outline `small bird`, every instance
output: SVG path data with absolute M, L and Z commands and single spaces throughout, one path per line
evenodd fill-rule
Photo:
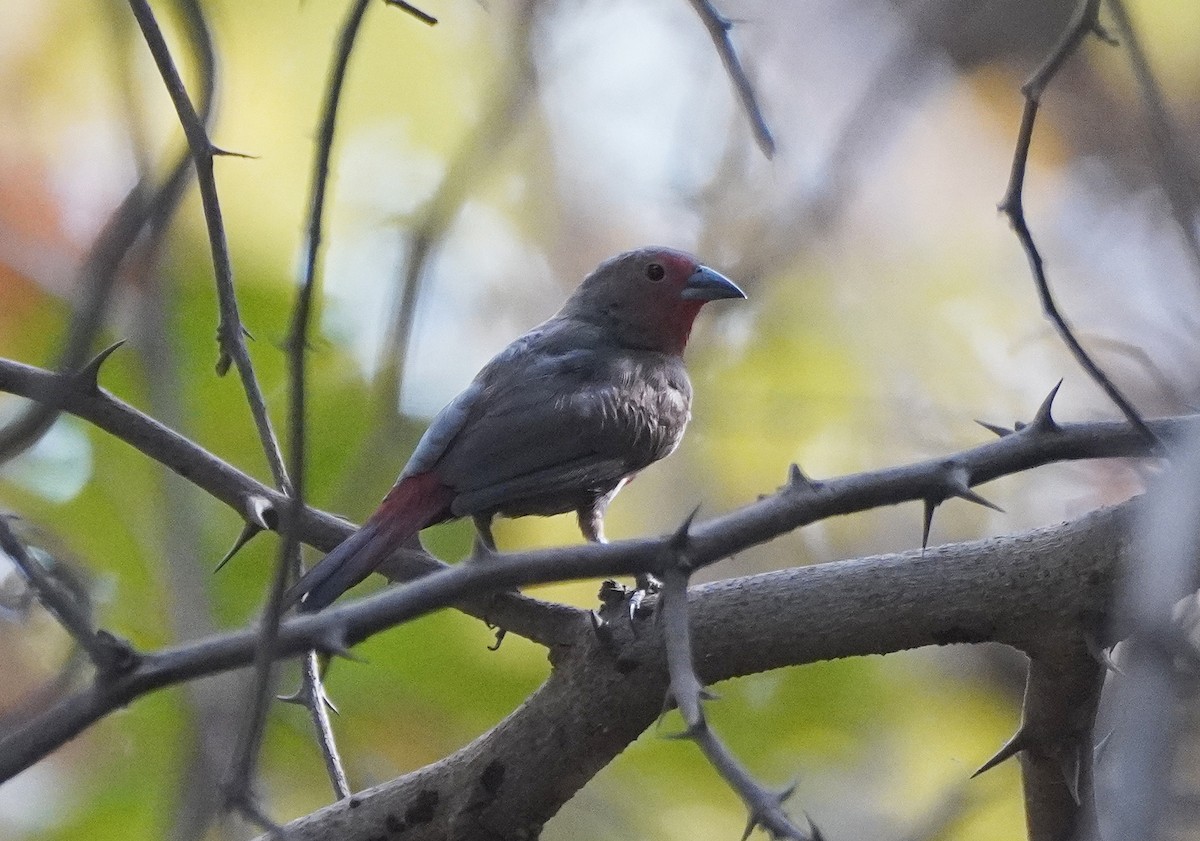
M 380 563 L 424 528 L 456 518 L 472 517 L 483 543 L 494 549 L 491 522 L 496 515 L 515 517 L 575 512 L 586 540 L 604 543 L 603 516 L 614 496 L 637 472 L 675 451 L 689 422 L 692 388 L 681 358 L 697 314 L 706 301 L 746 297 L 733 282 L 679 250 L 650 246 L 611 258 L 586 277 L 556 315 L 518 338 L 491 360 L 467 387 L 434 418 L 390 492 L 363 526 L 328 554 L 288 592 L 288 604 L 302 598 L 301 610 L 318 611 L 368 576 Z

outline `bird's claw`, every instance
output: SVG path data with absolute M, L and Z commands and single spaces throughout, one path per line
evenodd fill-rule
M 653 595 L 660 591 L 662 584 L 658 579 L 647 573 L 637 575 L 635 589 L 628 595 L 628 613 L 631 621 L 644 617 L 645 612 L 649 612 L 650 608 L 645 608 L 643 613 L 643 602 L 647 595 Z

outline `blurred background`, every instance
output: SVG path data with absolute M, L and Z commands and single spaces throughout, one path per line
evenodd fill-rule
M 1026 420 L 1060 377 L 1059 419 L 1116 416 L 1043 320 L 1023 252 L 996 207 L 1007 181 L 1021 108 L 1020 88 L 1061 32 L 1075 3 L 1061 0 L 728 0 L 722 5 L 779 147 L 771 160 L 758 149 L 703 25 L 685 0 L 425 0 L 436 28 L 380 3 L 371 7 L 351 65 L 338 126 L 311 360 L 310 502 L 360 521 L 388 488 L 430 417 L 509 339 L 546 317 L 601 258 L 649 242 L 690 249 L 745 288 L 750 301 L 706 307 L 688 354 L 696 395 L 693 423 L 681 450 L 622 492 L 607 520 L 612 539 L 667 532 L 698 503 L 703 518 L 736 508 L 781 485 L 793 460 L 816 478 L 942 455 L 989 438 L 972 420 Z M 1063 308 L 1088 347 L 1146 416 L 1193 411 L 1198 401 L 1197 115 L 1200 111 L 1200 3 L 1132 0 L 1127 4 L 1174 130 L 1165 132 L 1122 48 L 1090 39 L 1050 88 L 1035 135 L 1026 195 L 1028 217 Z M 967 781 L 1017 725 L 1022 661 L 991 647 L 958 647 L 785 670 L 721 684 L 712 722 L 761 780 L 782 786 L 798 779 L 796 799 L 829 837 L 1009 839 L 1024 833 L 1016 765 Z M 53 367 L 89 246 L 141 174 L 162 176 L 182 144 L 174 113 L 127 7 L 122 3 L 0 0 L 0 350 L 2 357 Z M 257 614 L 278 549 L 273 536 L 259 537 L 217 575 L 211 571 L 239 532 L 240 518 L 114 439 L 66 417 L 31 451 L 0 469 L 0 500 L 62 575 L 89 592 L 102 625 L 148 649 L 246 624 Z M 303 234 L 318 107 L 345 3 L 242 3 L 202 2 L 218 62 L 213 141 L 250 157 L 216 160 L 240 303 L 269 405 L 282 430 L 287 406 L 283 351 Z M 251 831 L 232 819 L 208 821 L 242 697 L 229 679 L 151 694 L 0 788 L 0 838 L 238 838 Z M 495 654 L 481 623 L 448 611 L 378 636 L 358 649 L 365 663 L 338 662 L 327 684 L 342 713 L 334 722 L 355 789 L 388 779 L 448 754 L 498 722 L 546 677 L 544 651 L 513 637 Z M 107 388 L 263 480 L 269 477 L 236 377 L 215 377 L 216 300 L 203 218 L 193 186 L 161 245 L 144 238 L 125 261 L 103 337 L 129 342 L 103 369 Z M 693 747 L 648 731 L 546 826 L 545 839 L 737 838 L 744 809 Z M 981 488 L 1005 513 L 951 501 L 936 516 L 931 543 L 969 539 L 1050 524 L 1138 492 L 1145 478 L 1133 464 L 1106 462 L 1047 467 Z M 5 565 L 0 571 L 0 721 L 6 727 L 45 705 L 76 658 L 62 633 Z M 921 511 L 908 505 L 817 524 L 708 570 L 716 578 L 919 546 Z M 278 704 L 271 717 L 260 784 L 268 813 L 282 822 L 328 803 L 331 793 L 302 708 Z M 502 549 L 579 541 L 573 518 L 503 522 L 496 532 Z M 195 91 L 199 61 L 180 7 L 153 4 Z M 427 544 L 449 561 L 469 550 L 471 528 L 459 523 L 426 532 Z M 540 588 L 540 596 L 591 606 L 597 582 Z M 16 415 L 23 401 L 0 394 L 0 420 Z

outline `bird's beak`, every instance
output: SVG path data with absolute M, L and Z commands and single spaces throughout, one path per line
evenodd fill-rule
M 693 273 L 684 285 L 680 297 L 687 300 L 710 301 L 720 299 L 746 299 L 745 293 L 730 280 L 712 269 L 701 265 Z

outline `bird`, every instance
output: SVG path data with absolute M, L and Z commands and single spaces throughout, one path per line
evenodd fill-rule
M 584 279 L 555 315 L 513 341 L 482 368 L 472 382 L 434 417 L 390 491 L 366 522 L 300 578 L 284 598 L 309 613 L 326 607 L 424 529 L 449 520 L 472 517 L 481 542 L 495 550 L 492 518 L 576 513 L 582 535 L 590 542 L 606 543 L 602 518 L 614 497 L 638 472 L 674 452 L 691 417 L 692 388 L 682 358 L 697 314 L 706 302 L 747 297 L 732 281 L 686 252 L 664 247 L 647 247 L 620 254 L 602 263 Z

